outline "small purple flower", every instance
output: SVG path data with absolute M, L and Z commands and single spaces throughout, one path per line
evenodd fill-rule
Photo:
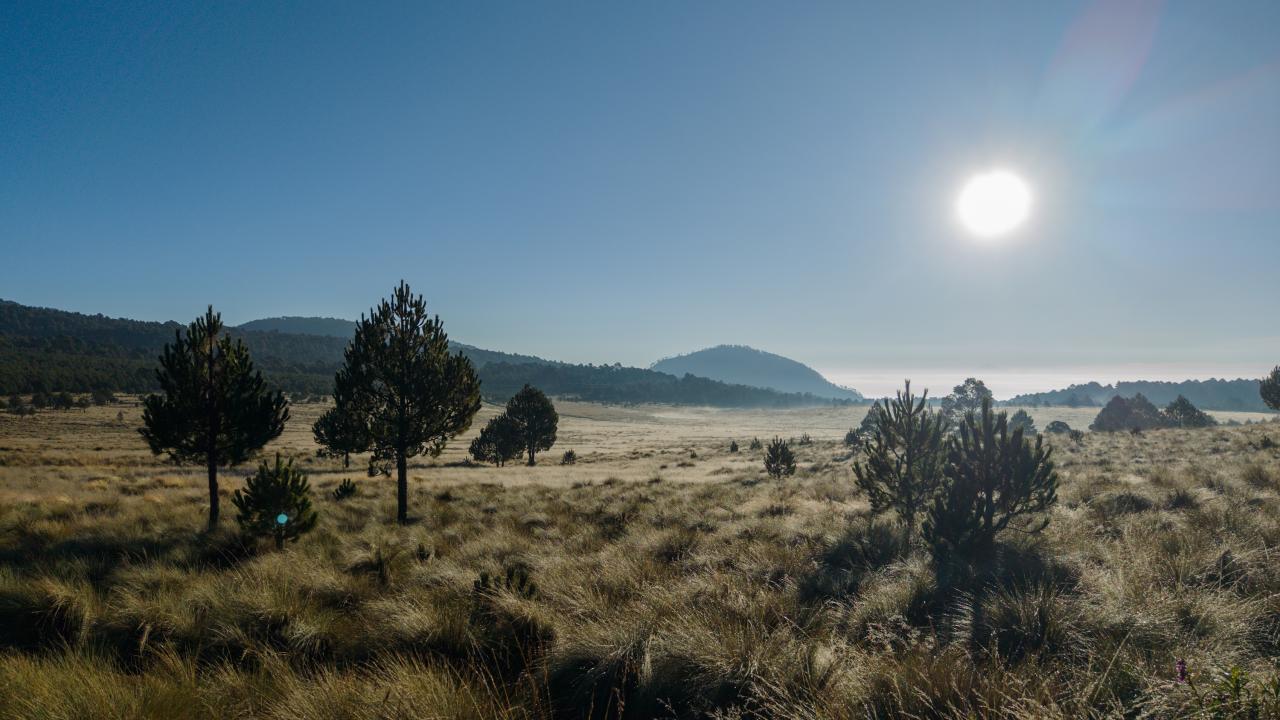
M 1177 682 L 1182 683 L 1188 682 L 1187 664 L 1184 658 L 1179 658 L 1176 662 L 1175 667 L 1177 679 Z

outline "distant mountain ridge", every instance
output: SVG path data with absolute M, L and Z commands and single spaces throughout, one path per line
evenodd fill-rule
M 677 376 L 688 374 L 729 383 L 772 389 L 780 392 L 809 394 L 818 397 L 859 402 L 864 397 L 855 390 L 833 384 L 815 370 L 797 361 L 775 354 L 742 345 L 720 345 L 690 353 L 660 360 L 652 365 L 651 369 Z
M 356 322 L 337 318 L 319 317 L 283 316 L 266 318 L 250 321 L 235 327 L 245 331 L 270 332 L 326 336 L 350 339 L 355 329 Z
M 186 326 L 177 322 L 150 322 L 26 306 L 0 299 L 0 394 L 42 392 L 85 392 L 100 389 L 122 392 L 151 392 L 157 388 L 155 372 L 162 349 Z M 591 401 L 629 404 L 652 403 L 753 408 L 825 405 L 839 402 L 813 396 L 731 384 L 687 375 L 679 377 L 649 370 L 611 365 L 572 365 L 530 356 L 486 350 L 451 341 L 451 347 L 466 354 L 477 368 L 485 398 L 503 402 L 526 383 L 535 384 L 551 394 Z M 329 394 L 355 323 L 331 318 L 274 318 L 228 328 L 228 333 L 244 342 L 269 383 L 292 394 Z M 319 330 L 343 335 L 284 332 L 281 328 Z
M 262 332 L 329 337 L 342 339 L 344 344 L 352 338 L 356 327 L 356 321 L 324 317 L 285 316 L 259 319 L 244 323 L 235 328 L 243 331 Z M 484 349 L 450 340 L 450 347 L 454 352 L 462 351 L 478 369 L 490 363 L 501 362 L 513 364 L 559 364 L 552 361 L 535 356 Z

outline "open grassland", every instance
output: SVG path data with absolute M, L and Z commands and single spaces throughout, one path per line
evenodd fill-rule
M 1233 667 L 1266 718 L 1276 711 L 1275 660 L 1280 650 L 1280 425 L 1052 438 L 1062 483 L 1049 528 L 1039 536 L 1002 538 L 997 582 L 962 594 L 937 591 L 926 552 L 905 542 L 888 521 L 869 519 L 840 439 L 863 408 L 746 412 L 560 404 L 560 440 L 536 467 L 473 467 L 463 461 L 467 438 L 411 466 L 410 526 L 395 525 L 394 483 L 316 456 L 308 428 L 324 406 L 297 405 L 286 433 L 267 450 L 293 456 L 310 473 L 320 525 L 283 552 L 239 540 L 229 516 L 222 532 L 204 535 L 204 471 L 163 465 L 150 455 L 136 431 L 139 409 L 127 402 L 104 408 L 0 418 L 0 718 L 600 718 L 1127 717 L 1234 716 L 1218 702 L 1217 673 Z M 814 442 L 796 448 L 800 470 L 792 479 L 769 481 L 749 440 L 809 433 Z M 1097 410 L 1032 409 L 1038 426 L 1059 418 L 1083 429 Z M 347 476 L 359 484 L 357 496 L 338 503 L 328 493 Z M 250 467 L 224 472 L 224 493 L 235 489 Z M 1192 683 L 1177 683 L 1176 659 L 1186 658 Z M 566 448 L 578 452 L 576 466 L 555 464 Z M 472 430 L 497 410 L 487 406 Z

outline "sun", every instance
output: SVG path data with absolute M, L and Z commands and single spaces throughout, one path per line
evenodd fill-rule
M 1027 183 L 1015 173 L 1005 170 L 991 170 L 971 176 L 964 185 L 956 201 L 956 210 L 960 223 L 973 235 L 983 238 L 995 238 L 1008 234 L 1023 224 L 1030 215 L 1032 202 L 1031 190 Z

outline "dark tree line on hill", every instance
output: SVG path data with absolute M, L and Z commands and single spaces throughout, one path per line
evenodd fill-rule
M 648 403 L 746 408 L 776 408 L 852 404 L 848 401 L 830 400 L 807 394 L 789 394 L 767 389 L 729 384 L 690 375 L 678 377 L 650 370 L 612 365 L 548 365 L 499 363 L 487 364 L 481 371 L 485 398 L 497 400 L 511 396 L 527 384 L 534 385 L 551 395 L 587 401 L 626 404 Z
M 154 372 L 154 360 L 183 326 L 175 322 L 146 322 L 31 307 L 0 300 L 0 393 L 89 392 L 96 390 L 136 393 L 158 390 Z M 332 374 L 340 363 L 346 340 L 338 338 L 268 332 L 246 332 L 227 327 L 224 334 L 244 342 L 270 386 L 293 393 L 328 393 Z
M 1074 385 L 1060 390 L 1015 396 L 1003 404 L 1018 406 L 1032 406 L 1043 405 L 1077 407 L 1103 407 L 1114 397 L 1131 397 L 1140 394 L 1159 406 L 1165 406 L 1182 396 L 1200 408 L 1209 410 L 1265 412 L 1269 409 L 1259 396 L 1259 381 L 1255 379 L 1211 379 L 1178 382 L 1156 381 L 1122 381 L 1109 386 L 1094 382 Z
M 183 326 L 173 322 L 146 322 L 31 307 L 0 300 L 0 396 L 12 393 L 59 392 L 87 393 L 96 390 L 131 393 L 157 391 L 153 361 Z M 645 369 L 556 363 L 453 343 L 450 352 L 462 352 L 479 372 L 487 399 L 506 400 L 526 384 L 539 386 L 547 393 L 592 401 L 630 404 L 653 403 L 731 407 L 794 407 L 840 403 L 809 395 L 789 394 L 691 376 L 681 378 Z M 243 341 L 270 387 L 293 394 L 331 394 L 333 376 L 342 363 L 348 338 L 226 328 L 228 336 Z

